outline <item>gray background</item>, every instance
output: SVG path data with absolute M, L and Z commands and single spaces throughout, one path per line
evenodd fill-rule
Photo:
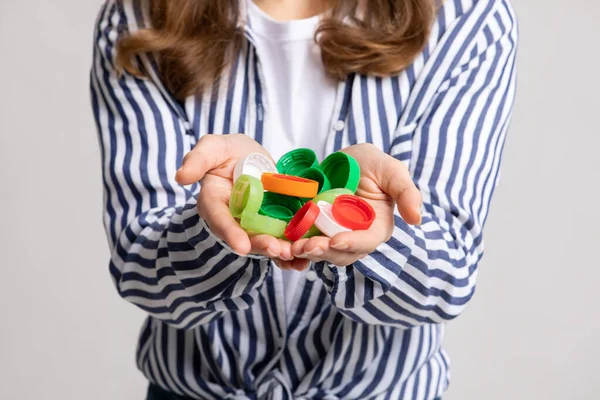
M 598 371 L 600 324 L 600 264 L 598 260 L 599 184 L 600 46 L 600 3 L 583 0 L 516 0 L 515 5 L 520 22 L 519 83 L 515 113 L 504 156 L 502 184 L 496 193 L 486 230 L 487 253 L 481 265 L 477 293 L 466 314 L 449 324 L 446 344 L 453 361 L 453 379 L 447 400 L 566 399 L 600 399 Z M 107 269 L 108 254 L 101 222 L 101 191 L 98 147 L 89 103 L 88 84 L 93 24 L 100 1 L 65 0 L 45 1 L 0 0 L 0 207 L 1 211 L 0 244 L 2 271 L 0 278 L 0 399 L 142 399 L 145 382 L 134 366 L 134 349 L 143 313 L 117 297 Z

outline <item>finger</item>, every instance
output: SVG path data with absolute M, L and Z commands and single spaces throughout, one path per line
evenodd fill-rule
M 272 258 L 278 258 L 284 261 L 288 261 L 294 258 L 291 253 L 291 245 L 289 242 L 264 234 L 254 234 L 250 235 L 250 239 L 252 247 L 251 253 L 261 255 Z
M 298 257 L 304 254 L 304 246 L 308 241 L 310 239 L 300 239 L 291 244 L 291 252 L 292 256 L 297 257 Z
M 307 256 L 310 261 L 314 262 L 318 262 L 325 261 L 338 266 L 346 266 L 352 264 L 360 258 L 362 258 L 366 255 L 363 254 L 353 253 L 345 251 L 342 251 L 331 248 L 328 248 L 322 252 L 315 253 L 315 251 L 311 252 L 309 251 Z
M 413 181 L 411 176 L 406 166 L 400 161 L 390 156 L 388 156 L 381 172 L 380 184 L 383 191 L 393 198 L 397 205 L 399 213 L 408 224 L 421 224 L 421 213 L 422 197 L 420 192 Z
M 307 252 L 316 251 L 318 247 L 324 251 L 329 247 L 329 238 L 325 236 L 316 236 L 308 239 L 301 239 L 293 243 L 291 248 L 293 257 L 301 257 L 305 258 Z
M 258 254 L 262 255 L 266 257 L 275 258 L 279 258 L 281 253 L 280 243 L 277 239 L 269 235 L 261 234 L 255 235 L 250 235 L 251 249 L 251 254 Z
M 277 239 L 280 247 L 280 258 L 284 260 L 285 261 L 289 261 L 294 259 L 291 249 L 292 244 L 289 242 L 285 240 L 281 239 Z
M 224 138 L 212 135 L 204 135 L 198 142 L 194 148 L 184 158 L 181 166 L 177 172 L 175 178 L 178 183 L 182 185 L 187 185 L 195 183 L 201 180 L 208 171 L 218 168 L 228 160 L 229 156 Z
M 216 199 L 211 201 L 210 198 L 203 197 L 198 203 L 198 213 L 208 224 L 212 232 L 218 237 L 223 240 L 238 254 L 243 256 L 248 255 L 251 249 L 251 243 L 247 233 L 244 231 L 231 215 L 228 205 Z M 206 204 L 211 204 L 207 208 Z
M 303 253 L 299 255 L 299 257 L 313 259 L 315 259 L 325 253 L 330 247 L 330 238 L 323 236 L 316 236 L 307 240 L 304 244 L 302 250 Z
M 421 210 L 422 202 L 422 196 L 419 190 L 414 186 L 406 190 L 398 197 L 396 198 L 397 207 L 400 214 L 406 223 L 413 225 L 419 225 L 422 221 L 422 214 Z
M 340 233 L 331 238 L 330 247 L 337 250 L 353 253 L 371 253 L 383 242 L 378 235 L 373 232 L 372 229 L 362 231 L 356 231 Z

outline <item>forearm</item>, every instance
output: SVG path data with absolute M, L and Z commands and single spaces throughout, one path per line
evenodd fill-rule
M 146 212 L 133 219 L 123 231 L 113 249 L 110 266 L 114 282 L 121 296 L 156 317 L 180 328 L 189 328 L 218 317 L 225 312 L 247 308 L 252 304 L 269 266 L 268 260 L 263 257 L 240 257 L 213 235 L 204 221 L 198 216 L 195 205 L 195 199 L 191 198 L 185 205 Z
M 425 212 L 422 225 L 416 227 L 405 224 L 397 215 L 393 236 L 365 258 L 345 267 L 339 267 L 329 264 L 320 264 L 317 269 L 321 275 L 336 307 L 353 319 L 367 324 L 384 324 L 407 327 L 428 323 L 439 323 L 453 319 L 461 313 L 474 293 L 478 262 L 483 250 L 482 242 L 473 238 L 473 233 L 460 228 L 460 223 L 456 221 L 452 227 L 435 219 Z

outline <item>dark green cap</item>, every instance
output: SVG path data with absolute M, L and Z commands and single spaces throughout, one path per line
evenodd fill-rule
M 326 175 L 319 168 L 315 167 L 311 167 L 303 170 L 297 176 L 307 179 L 313 180 L 319 182 L 319 188 L 318 193 L 331 189 L 331 185 Z
M 266 192 L 264 195 L 263 201 L 259 211 L 259 214 L 263 215 L 284 221 L 289 222 L 300 208 L 302 207 L 302 202 L 297 198 L 271 192 Z
M 328 156 L 318 167 L 325 175 L 329 179 L 332 189 L 341 188 L 346 188 L 355 193 L 358 187 L 360 179 L 360 167 L 356 159 L 343 152 L 335 152 Z
M 279 160 L 277 164 L 277 171 L 282 174 L 298 176 L 299 173 L 304 170 L 318 165 L 317 157 L 313 150 L 305 148 L 299 148 L 291 151 L 283 155 Z

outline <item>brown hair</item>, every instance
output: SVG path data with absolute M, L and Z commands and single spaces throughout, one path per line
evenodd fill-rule
M 244 39 L 243 30 L 237 23 L 240 16 L 239 0 L 151 0 L 150 18 L 151 28 L 138 31 L 119 40 L 117 47 L 117 66 L 137 76 L 143 76 L 144 72 L 134 61 L 135 56 L 150 52 L 156 56 L 160 75 L 167 88 L 180 100 L 195 92 L 200 92 L 218 79 L 240 49 Z M 432 0 L 327 0 L 328 12 L 320 24 L 314 37 L 320 47 L 325 70 L 332 77 L 342 80 L 352 73 L 387 76 L 399 73 L 414 60 L 426 45 L 435 11 Z

